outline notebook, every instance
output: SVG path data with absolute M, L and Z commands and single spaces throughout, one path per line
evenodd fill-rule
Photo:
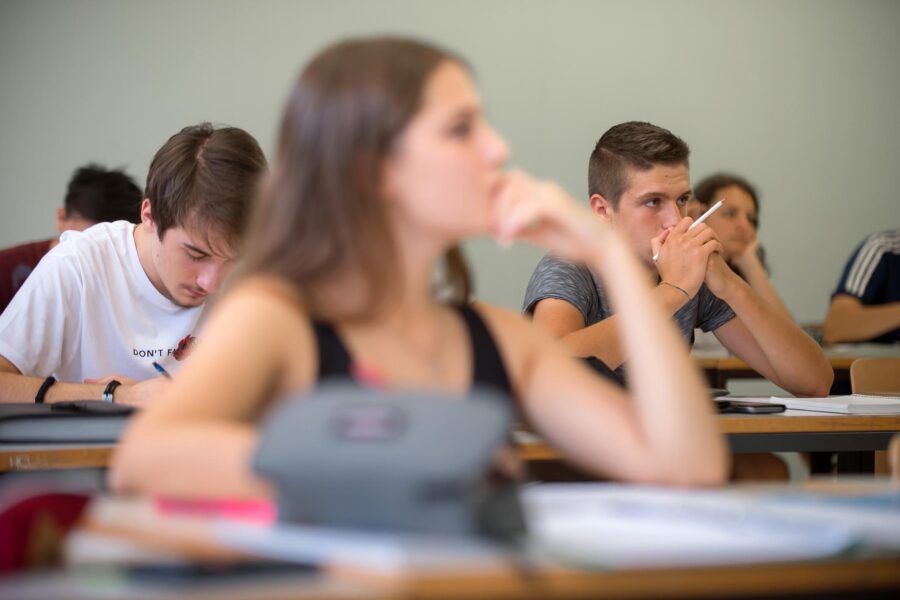
M 770 401 L 784 404 L 788 409 L 839 413 L 844 414 L 869 415 L 900 415 L 900 396 L 888 396 L 857 394 L 852 395 L 811 398 L 780 398 L 772 397 Z
M 0 443 L 48 443 L 67 442 L 90 443 L 112 443 L 117 442 L 127 422 L 127 418 L 133 411 L 133 407 L 97 401 L 87 400 L 49 404 L 22 403 L 0 404 Z

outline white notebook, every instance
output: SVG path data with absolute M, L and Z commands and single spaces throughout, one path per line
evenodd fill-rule
M 788 398 L 772 397 L 770 401 L 783 404 L 789 409 L 864 415 L 900 415 L 900 396 L 888 396 L 853 394 L 853 395 L 812 398 Z

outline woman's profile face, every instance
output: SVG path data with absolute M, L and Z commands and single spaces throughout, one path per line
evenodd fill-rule
M 423 89 L 421 108 L 398 138 L 396 146 L 386 160 L 383 175 L 383 195 L 393 219 L 399 226 L 453 242 L 463 237 L 488 232 L 493 202 L 499 191 L 503 178 L 502 168 L 508 156 L 507 145 L 484 119 L 477 91 L 467 71 L 456 62 L 447 61 L 436 68 Z
M 757 220 L 757 212 L 752 196 L 742 188 L 736 185 L 731 185 L 717 190 L 713 197 L 715 201 L 724 199 L 723 205 L 717 212 L 710 216 L 706 222 L 713 230 L 724 248 L 726 260 L 730 260 L 742 254 L 756 238 Z

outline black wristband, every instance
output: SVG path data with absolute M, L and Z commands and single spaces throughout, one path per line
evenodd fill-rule
M 114 392 L 117 387 L 122 384 L 117 380 L 111 380 L 106 386 L 101 396 L 101 399 L 103 402 L 114 403 Z
M 44 399 L 46 394 L 48 390 L 56 381 L 55 376 L 48 376 L 43 382 L 39 388 L 34 399 L 35 403 L 44 403 Z

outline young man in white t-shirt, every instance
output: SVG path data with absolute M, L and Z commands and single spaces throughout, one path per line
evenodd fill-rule
M 172 374 L 188 353 L 205 299 L 217 290 L 233 263 L 257 183 L 267 164 L 255 139 L 243 130 L 203 124 L 183 129 L 168 140 L 151 162 L 138 226 L 124 221 L 98 224 L 82 232 L 65 233 L 58 245 L 44 257 L 0 317 L 0 402 L 54 402 L 77 399 L 100 399 L 136 405 L 156 395 L 167 380 L 158 375 L 154 362 Z

